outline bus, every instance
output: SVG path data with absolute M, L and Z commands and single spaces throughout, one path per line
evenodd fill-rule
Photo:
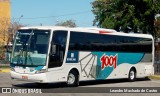
M 94 80 L 115 79 L 127 78 L 130 81 L 134 81 L 138 78 L 144 78 L 154 74 L 154 66 L 153 68 L 154 60 L 154 40 L 152 36 L 148 34 L 125 33 L 116 31 L 111 29 L 95 28 L 72 28 L 56 26 L 38 26 L 36 27 L 23 27 L 16 32 L 16 36 L 14 42 L 11 57 L 11 61 L 10 65 L 11 69 L 10 74 L 11 72 L 11 78 L 17 80 L 21 80 L 35 82 L 40 84 L 51 83 L 65 82 L 69 86 L 78 86 L 80 81 Z

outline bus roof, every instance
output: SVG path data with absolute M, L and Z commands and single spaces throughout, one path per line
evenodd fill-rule
M 110 29 L 99 28 L 93 27 L 77 27 L 73 28 L 60 26 L 34 26 L 32 27 L 21 27 L 22 31 L 24 29 L 25 30 L 26 29 L 30 29 L 45 30 L 67 30 L 77 32 L 93 33 L 102 34 L 118 35 L 127 36 L 136 37 L 151 38 L 153 39 L 152 35 L 146 34 L 135 33 L 131 33 L 117 32 L 116 30 Z

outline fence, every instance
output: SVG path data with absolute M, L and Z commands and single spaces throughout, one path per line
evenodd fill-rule
M 160 75 L 160 64 L 154 64 L 154 74 L 156 75 Z
M 156 75 L 160 75 L 160 50 L 156 51 L 158 50 L 155 51 L 155 55 L 154 68 L 154 74 Z
M 10 54 L 6 52 L 5 54 L 4 52 L 4 54 L 0 56 L 0 68 L 9 67 L 10 58 Z
M 9 66 L 9 62 L 5 60 L 0 60 L 0 68 L 10 67 Z

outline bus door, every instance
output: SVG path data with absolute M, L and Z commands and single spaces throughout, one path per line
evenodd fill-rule
M 63 63 L 65 52 L 66 49 L 67 35 L 68 32 L 66 31 L 54 31 L 53 34 L 50 51 L 49 58 L 49 63 L 48 68 L 50 68 L 61 67 Z

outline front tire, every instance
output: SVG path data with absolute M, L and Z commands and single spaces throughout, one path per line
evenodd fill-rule
M 71 87 L 75 87 L 79 85 L 79 81 L 78 74 L 77 72 L 73 70 L 74 71 L 69 72 L 67 79 L 67 85 Z
M 128 80 L 132 82 L 136 80 L 136 71 L 133 69 L 132 68 L 129 72 L 128 76 Z

